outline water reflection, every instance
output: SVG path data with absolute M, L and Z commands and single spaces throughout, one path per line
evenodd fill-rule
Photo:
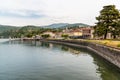
M 96 55 L 92 55 L 93 58 L 94 56 L 94 64 L 98 65 L 97 66 L 97 70 L 96 68 L 97 73 L 99 73 L 101 78 L 103 79 L 101 80 L 120 80 L 120 72 L 119 68 L 116 67 L 110 63 L 106 61 L 102 58 Z
M 77 56 L 79 56 L 81 54 L 85 56 L 88 54 L 84 53 L 86 54 L 82 54 L 87 51 L 90 53 L 93 58 L 93 61 L 97 68 L 96 69 L 96 73 L 101 74 L 98 76 L 100 76 L 102 80 L 120 80 L 120 70 L 110 63 L 106 61 L 102 58 L 97 55 L 94 55 L 96 54 L 91 51 L 84 49 L 81 50 L 81 49 L 75 47 L 65 46 L 61 46 L 61 50 L 66 51 L 72 52 L 70 53 Z M 51 45 L 53 49 L 53 44 L 49 43 L 51 44 L 45 43 L 42 44 L 47 44 L 47 47 L 50 48 L 51 48 Z M 57 45 L 55 46 L 59 46 L 61 45 Z
M 53 48 L 58 48 L 64 51 L 68 51 L 72 53 L 74 55 L 79 55 L 80 54 L 80 50 L 77 48 L 76 47 L 64 46 L 56 44 L 53 45 L 52 43 L 41 42 L 39 41 L 9 41 L 9 44 L 23 44 L 27 46 L 34 46 L 41 47 L 39 46 L 48 48 L 52 49 Z
M 74 55 L 80 55 L 80 50 L 76 49 L 78 48 L 73 48 L 66 46 L 61 46 L 61 50 L 65 51 L 69 51 L 70 52 Z
M 15 47 L 16 49 L 20 48 L 21 53 L 18 55 L 22 56 L 23 61 L 24 65 L 21 62 L 23 69 L 24 71 L 24 68 L 23 66 L 30 65 L 25 68 L 27 70 L 25 70 L 27 74 L 25 74 L 25 75 L 29 74 L 35 77 L 35 75 L 38 75 L 37 77 L 42 77 L 42 78 L 38 78 L 38 80 L 75 80 L 120 80 L 120 70 L 100 57 L 91 51 L 90 51 L 86 49 L 78 48 L 69 46 L 54 44 L 49 43 L 45 43 L 38 41 L 10 41 L 3 44 L 17 45 L 21 46 L 16 48 L 16 45 Z M 26 48 L 24 49 L 22 48 L 23 51 L 21 51 L 21 48 L 22 47 Z M 29 80 L 35 80 L 36 78 L 31 79 Z M 20 54 L 24 52 L 24 54 L 20 55 Z M 31 53 L 31 54 L 28 54 L 28 52 Z M 32 67 L 31 66 L 36 66 L 34 67 L 36 68 Z M 33 52 L 35 54 L 32 54 Z M 13 55 L 14 57 L 15 55 L 15 54 Z M 20 58 L 17 56 L 16 56 L 16 57 Z M 26 63 L 24 63 L 24 62 L 26 61 Z M 33 73 L 32 72 L 31 69 L 32 71 L 33 69 Z M 34 76 L 32 75 L 32 74 L 34 74 Z M 43 78 L 44 76 L 44 79 L 41 79 Z M 0 60 L 3 61 L 5 60 Z M 30 60 L 31 62 L 28 61 Z M 16 62 L 15 65 L 17 64 Z M 33 48 L 34 46 L 34 50 Z M 12 54 L 12 52 L 10 53 Z M 7 63 L 6 61 L 5 63 Z M 42 66 L 42 70 L 41 68 Z M 37 68 L 37 70 L 35 69 Z M 2 70 L 1 68 L 0 70 Z M 27 71 L 28 69 L 28 73 Z M 42 74 L 40 75 L 38 74 Z M 45 54 L 42 54 L 43 53 Z M 25 56 L 26 55 L 28 56 Z M 2 65 L 2 62 L 1 63 Z

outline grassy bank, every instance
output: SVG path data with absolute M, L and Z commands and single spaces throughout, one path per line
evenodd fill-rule
M 94 43 L 100 44 L 113 47 L 118 48 L 120 48 L 120 40 L 84 40 L 86 41 Z

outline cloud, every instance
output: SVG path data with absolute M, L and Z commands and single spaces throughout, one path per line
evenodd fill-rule
M 26 25 L 30 24 L 37 25 L 43 25 L 62 22 L 69 23 L 76 23 L 81 22 L 92 25 L 96 22 L 95 17 L 99 15 L 99 11 L 101 10 L 103 6 L 107 5 L 112 4 L 116 5 L 118 9 L 120 9 L 119 0 L 85 0 L 0 0 L 0 24 L 20 25 Z
M 39 18 L 46 17 L 46 16 L 38 11 L 30 10 L 0 10 L 0 16 L 3 17 L 11 17 L 24 18 Z

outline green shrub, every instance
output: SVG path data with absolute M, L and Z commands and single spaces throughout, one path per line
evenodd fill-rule
M 66 40 L 69 36 L 66 34 L 62 34 L 61 37 L 64 37 Z
M 118 44 L 117 47 L 120 47 L 120 44 Z
M 106 42 L 102 43 L 105 45 L 108 43 Z
M 48 34 L 47 34 L 40 35 L 44 38 L 49 38 L 51 36 Z

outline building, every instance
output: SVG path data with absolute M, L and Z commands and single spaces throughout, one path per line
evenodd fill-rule
M 93 31 L 94 33 L 94 29 L 91 27 L 81 27 L 73 29 L 69 29 L 63 30 L 64 35 L 65 34 L 67 34 L 72 38 L 76 38 L 89 39 L 93 39 L 94 38 Z
M 81 29 L 83 38 L 93 39 L 94 37 L 93 32 L 94 34 L 94 29 L 91 27 L 84 27 L 82 28 Z

